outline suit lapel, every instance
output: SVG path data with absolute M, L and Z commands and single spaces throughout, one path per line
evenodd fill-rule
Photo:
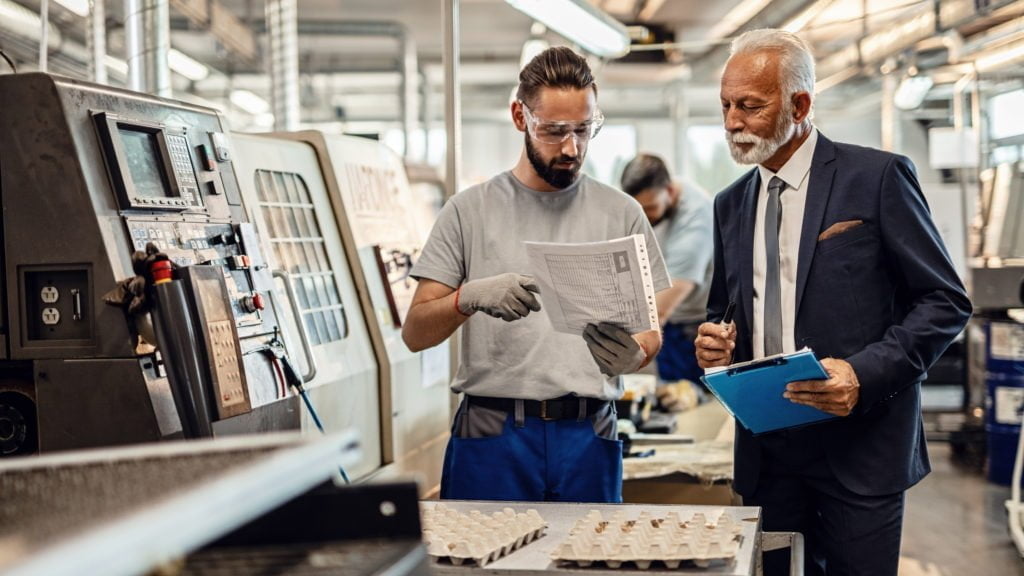
M 752 327 L 753 313 L 752 309 L 753 299 L 753 267 L 754 233 L 757 202 L 760 186 L 760 179 L 759 172 L 756 168 L 751 175 L 742 198 L 741 209 L 741 228 L 740 243 L 738 247 L 741 263 L 740 275 L 741 283 L 741 300 L 746 321 L 748 327 Z
M 796 313 L 798 317 L 803 294 L 814 255 L 818 236 L 832 190 L 832 185 L 835 173 L 835 147 L 832 142 L 819 133 L 811 166 L 798 254 L 798 263 L 796 283 Z

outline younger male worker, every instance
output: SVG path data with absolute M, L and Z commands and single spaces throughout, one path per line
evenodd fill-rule
M 623 190 L 638 201 L 655 231 L 671 280 L 671 288 L 657 294 L 658 313 L 663 332 L 663 346 L 656 359 L 658 375 L 663 382 L 686 380 L 699 385 L 703 371 L 696 360 L 694 342 L 698 327 L 705 319 L 707 299 L 711 281 L 713 252 L 713 221 L 711 201 L 704 190 L 689 182 L 673 181 L 663 160 L 656 155 L 641 153 L 627 164 L 620 179 Z
M 403 339 L 413 352 L 440 344 L 462 325 L 460 361 L 452 390 L 466 394 L 456 415 L 442 470 L 442 498 L 539 501 L 621 502 L 621 444 L 617 439 L 614 400 L 623 394 L 617 377 L 648 364 L 661 346 L 658 330 L 631 335 L 612 324 L 589 324 L 582 337 L 555 332 L 540 310 L 542 298 L 531 276 L 524 241 L 593 242 L 642 233 L 646 238 L 656 291 L 670 285 L 655 237 L 639 206 L 628 195 L 579 173 L 589 143 L 604 121 L 596 103 L 597 89 L 587 61 L 565 46 L 542 52 L 521 70 L 516 101 L 511 104 L 511 118 L 517 130 L 524 133 L 524 148 L 515 168 L 458 194 L 446 203 L 411 274 L 420 281 L 403 330 Z M 608 276 L 584 280 L 592 284 L 608 280 Z
M 897 576 L 905 491 L 923 478 L 930 470 L 921 418 L 921 380 L 968 320 L 972 308 L 928 210 L 912 163 L 904 156 L 829 140 L 810 123 L 815 81 L 813 56 L 799 37 L 781 30 L 755 30 L 736 38 L 722 78 L 720 96 L 728 145 L 736 162 L 758 165 L 715 198 L 715 262 L 706 323 L 700 327 L 696 347 L 703 368 L 812 347 L 830 379 L 789 383 L 783 397 L 839 417 L 822 423 L 755 436 L 738 424 L 736 433 L 734 487 L 747 505 L 762 506 L 764 530 L 801 532 L 806 538 L 805 574 L 809 576 Z M 767 555 L 765 575 L 787 574 L 786 555 Z M 719 323 L 730 300 L 736 303 L 734 323 L 725 328 Z

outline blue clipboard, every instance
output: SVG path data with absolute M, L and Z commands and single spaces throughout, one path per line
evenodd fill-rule
M 836 416 L 808 406 L 794 403 L 783 397 L 786 385 L 792 381 L 826 379 L 828 374 L 809 348 L 794 353 L 769 357 L 761 360 L 735 364 L 706 374 L 700 379 L 722 403 L 738 422 L 756 435 L 777 430 L 796 427 L 836 418 Z

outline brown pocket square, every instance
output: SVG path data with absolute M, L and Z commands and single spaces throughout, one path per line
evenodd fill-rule
M 817 239 L 818 242 L 837 236 L 859 226 L 863 225 L 863 220 L 849 220 L 835 223 L 820 234 Z

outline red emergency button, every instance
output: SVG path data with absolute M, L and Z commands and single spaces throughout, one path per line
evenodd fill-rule
M 263 310 L 265 306 L 264 300 L 262 296 L 259 292 L 255 292 L 252 294 L 241 298 L 240 303 L 242 309 L 247 313 L 253 313 L 259 310 Z

